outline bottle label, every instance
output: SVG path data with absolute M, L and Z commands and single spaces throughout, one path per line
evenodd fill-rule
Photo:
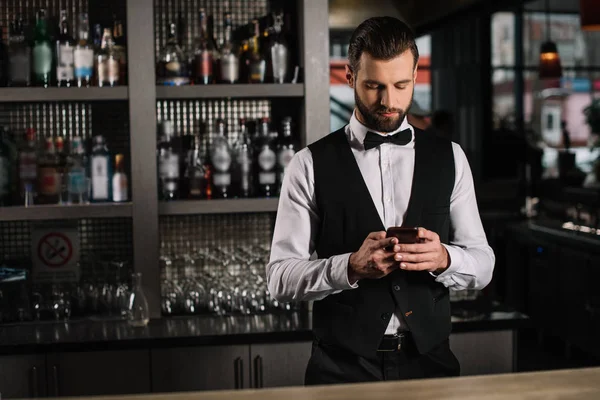
M 63 44 L 58 46 L 58 64 L 56 69 L 57 79 L 59 81 L 72 81 L 74 78 L 74 54 L 72 46 Z
M 94 54 L 92 49 L 84 48 L 76 48 L 74 52 L 74 59 L 75 77 L 80 78 L 91 77 L 93 73 L 94 58 Z
M 25 50 L 16 52 L 10 56 L 9 67 L 10 81 L 13 82 L 25 83 L 30 81 L 30 74 L 31 76 L 29 49 Z
M 212 162 L 214 167 L 216 171 L 222 172 L 226 172 L 229 170 L 231 163 L 231 156 L 225 147 L 217 147 L 212 155 Z
M 175 179 L 179 178 L 179 158 L 177 154 L 172 153 L 168 154 L 161 158 L 159 166 L 159 174 L 160 178 L 165 179 L 170 179 L 174 178 Z
M 231 183 L 231 175 L 228 173 L 214 173 L 213 178 L 213 182 L 215 186 L 229 186 Z
M 267 171 L 272 170 L 276 163 L 276 156 L 273 150 L 268 147 L 264 147 L 259 155 L 258 159 L 258 163 L 260 167 L 263 171 Z
M 50 46 L 47 42 L 43 42 L 36 45 L 33 49 L 33 66 L 34 74 L 38 75 L 50 73 L 52 64 L 52 51 Z
M 28 180 L 33 180 L 37 178 L 37 174 L 36 157 L 34 153 L 20 153 L 19 159 L 19 175 L 20 179 L 25 181 Z
M 84 194 L 87 190 L 85 176 L 85 170 L 77 170 L 73 169 L 69 174 L 69 178 L 68 189 L 70 193 L 75 194 Z
M 196 73 L 198 77 L 211 77 L 213 74 L 213 62 L 212 55 L 210 51 L 202 51 L 202 53 L 196 56 Z
M 91 164 L 92 186 L 92 198 L 95 200 L 108 200 L 109 196 L 109 188 L 108 165 L 108 157 L 104 156 L 96 156 L 92 157 Z
M 238 81 L 239 77 L 239 64 L 238 59 L 236 55 L 232 53 L 225 55 L 221 58 L 221 76 L 223 81 L 232 83 Z
M 128 189 L 127 185 L 128 183 L 125 174 L 121 173 L 116 173 L 113 178 L 113 202 L 123 202 L 128 200 Z
M 271 185 L 275 184 L 276 180 L 276 174 L 273 172 L 260 172 L 259 175 L 259 184 L 263 185 L 267 185 L 267 184 Z
M 59 191 L 59 183 L 58 174 L 56 168 L 52 167 L 43 167 L 39 169 L 39 190 L 42 195 L 47 195 L 51 196 L 53 195 L 57 195 Z

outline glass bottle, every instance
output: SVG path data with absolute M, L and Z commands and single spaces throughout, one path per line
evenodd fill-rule
M 120 71 L 119 72 L 120 67 L 118 57 L 118 55 L 114 49 L 114 42 L 110 28 L 105 28 L 102 37 L 101 47 L 96 56 L 96 73 L 98 86 L 103 87 L 113 87 L 119 85 Z
M 269 59 L 271 64 L 269 69 L 271 71 L 273 82 L 281 84 L 286 82 L 289 70 L 289 49 L 287 44 L 285 41 L 283 33 L 283 13 L 274 14 L 273 33 L 270 35 L 271 39 L 269 46 Z
M 105 202 L 110 201 L 111 195 L 111 181 L 110 154 L 103 136 L 99 135 L 94 137 L 93 142 L 93 146 L 90 161 L 91 194 L 91 202 Z
M 7 129 L 2 128 L 0 131 L 0 206 L 10 206 L 11 188 L 11 152 L 8 143 L 9 138 L 8 137 L 9 133 Z
M 32 190 L 36 186 L 37 178 L 37 155 L 36 134 L 33 128 L 26 129 L 24 144 L 19 153 L 19 168 L 20 196 L 21 204 L 25 203 L 26 190 L 25 190 L 28 184 Z
M 89 35 L 89 21 L 87 13 L 82 13 L 79 15 L 78 38 L 78 42 L 74 50 L 74 72 L 76 83 L 78 87 L 89 87 L 91 84 L 94 66 L 94 50 L 88 41 Z
M 112 190 L 113 188 L 112 200 L 115 202 L 125 202 L 129 200 L 128 195 L 128 180 L 127 176 L 125 172 L 124 163 L 124 154 L 117 154 L 115 157 L 115 172 L 112 179 Z
M 142 274 L 138 272 L 132 274 L 132 289 L 129 297 L 128 308 L 128 324 L 134 327 L 145 327 L 149 321 L 149 308 L 147 300 L 142 287 Z
M 119 64 L 119 74 L 120 72 L 119 83 L 122 85 L 126 85 L 127 73 L 127 51 L 125 42 L 123 22 L 119 19 L 113 16 L 113 29 L 114 49 L 118 56 Z
M 252 141 L 248 132 L 245 119 L 240 119 L 240 132 L 238 140 L 234 146 L 234 150 L 236 162 L 235 178 L 234 179 L 237 193 L 239 197 L 247 198 L 253 195 L 253 153 Z
M 37 15 L 37 20 L 35 30 L 32 53 L 32 58 L 34 82 L 36 86 L 48 87 L 51 86 L 52 78 L 53 54 L 50 38 L 48 31 L 46 13 L 46 9 L 40 9 Z
M 232 16 L 230 12 L 226 12 L 224 19 L 224 42 L 221 51 L 219 66 L 220 66 L 220 82 L 225 83 L 237 83 L 239 79 L 239 60 L 232 38 Z
M 231 183 L 231 170 L 232 159 L 231 150 L 225 132 L 225 123 L 221 118 L 216 121 L 217 125 L 217 132 L 211 148 L 211 160 L 213 168 L 213 172 L 212 176 L 213 180 L 214 192 L 215 197 L 220 198 L 226 198 L 231 197 L 229 190 Z
M 256 141 L 256 164 L 257 180 L 259 195 L 266 197 L 270 197 L 276 194 L 276 167 L 277 159 L 272 140 L 270 136 L 269 119 L 265 117 L 261 119 L 259 134 Z
M 204 197 L 206 183 L 205 182 L 205 173 L 201 147 L 201 139 L 200 135 L 195 135 L 194 137 L 193 148 L 188 153 L 186 161 L 186 166 L 184 176 L 187 181 L 188 191 L 188 198 L 197 199 Z
M 250 39 L 251 47 L 250 45 L 251 52 L 248 67 L 248 74 L 249 72 L 248 81 L 251 83 L 263 83 L 265 78 L 266 66 L 266 61 L 260 51 L 259 39 L 260 35 L 260 29 L 258 20 L 253 20 L 254 32 L 254 36 Z
M 295 144 L 292 134 L 292 124 L 291 117 L 285 117 L 282 122 L 282 134 L 278 141 L 277 149 L 278 189 L 278 193 L 280 193 L 281 187 L 286 170 L 289 164 L 297 151 L 297 147 Z
M 71 36 L 69 24 L 67 18 L 67 10 L 60 10 L 61 20 L 59 27 L 59 34 L 56 41 L 56 74 L 57 86 L 62 87 L 71 87 L 74 83 L 74 49 L 75 43 L 73 37 Z
M 157 84 L 160 85 L 173 86 L 188 85 L 190 82 L 189 75 L 187 69 L 187 62 L 183 52 L 177 41 L 177 31 L 175 23 L 171 23 L 169 27 L 169 33 L 168 40 L 164 48 L 161 50 L 157 67 Z
M 158 162 L 160 193 L 162 200 L 173 200 L 178 198 L 179 192 L 179 180 L 180 174 L 179 155 L 174 148 L 173 138 L 174 136 L 174 126 L 172 121 L 163 121 L 162 126 L 162 130 L 163 134 L 159 142 L 158 155 Z
M 39 159 L 38 164 L 37 176 L 38 178 L 38 204 L 58 204 L 60 197 L 60 182 L 58 170 L 59 168 L 59 160 L 56 153 L 54 141 L 52 137 L 45 137 L 45 151 Z
M 9 59 L 7 47 L 4 42 L 1 33 L 0 35 L 0 87 L 7 86 L 8 68 L 8 57 Z
M 87 163 L 82 137 L 76 136 L 71 139 L 70 166 L 68 173 L 68 186 L 69 198 L 68 202 L 71 204 L 83 204 L 88 202 L 88 196 L 87 171 L 86 169 Z
M 24 30 L 23 21 L 19 16 L 11 25 L 11 32 L 9 42 L 9 53 L 8 86 L 29 86 L 31 82 L 31 49 L 26 40 Z
M 193 79 L 195 84 L 209 84 L 213 82 L 213 55 L 214 49 L 213 44 L 209 37 L 207 25 L 207 16 L 204 8 L 199 8 L 199 18 L 200 34 L 196 41 L 194 52 L 193 73 Z

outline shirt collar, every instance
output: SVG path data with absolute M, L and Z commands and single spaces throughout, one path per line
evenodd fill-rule
M 414 139 L 414 128 L 409 124 L 406 116 L 397 130 L 385 134 L 371 130 L 360 122 L 356 116 L 356 110 L 354 110 L 349 123 L 350 137 L 352 143 L 357 146 L 364 148 L 363 142 L 368 132 L 371 131 L 377 134 L 384 136 L 388 136 L 393 135 L 405 129 L 410 129 L 413 136 L 413 138 L 410 143 L 405 146 L 412 146 Z

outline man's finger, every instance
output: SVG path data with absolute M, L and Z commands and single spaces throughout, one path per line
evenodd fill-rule
M 389 252 L 393 251 L 394 245 L 398 244 L 398 239 L 394 237 L 390 237 L 392 238 L 386 238 L 380 239 L 374 242 L 373 243 L 372 248 L 375 249 L 384 249 L 388 252 Z
M 435 266 L 433 262 L 426 262 L 415 263 L 405 262 L 401 262 L 400 264 L 400 268 L 404 270 L 411 271 L 426 271 L 433 270 Z
M 386 232 L 384 231 L 379 231 L 375 232 L 371 232 L 367 237 L 367 239 L 376 240 L 380 240 L 385 238 L 386 236 Z
M 429 242 L 424 243 L 408 244 L 399 244 L 395 247 L 400 249 L 397 253 L 424 253 L 432 251 L 432 246 L 435 243 Z
M 395 261 L 400 261 L 408 263 L 421 263 L 430 261 L 434 260 L 438 253 L 432 252 L 426 252 L 424 253 L 396 253 L 394 257 Z
M 432 231 L 420 227 L 419 229 L 418 227 L 418 238 L 424 241 L 438 241 L 440 236 L 436 233 Z

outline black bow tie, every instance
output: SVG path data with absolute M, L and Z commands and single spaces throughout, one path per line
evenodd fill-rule
M 405 145 L 409 143 L 412 139 L 412 134 L 411 130 L 407 128 L 395 134 L 391 135 L 382 136 L 370 131 L 367 134 L 365 138 L 363 143 L 366 150 L 377 147 L 384 143 L 390 143 L 400 145 Z

